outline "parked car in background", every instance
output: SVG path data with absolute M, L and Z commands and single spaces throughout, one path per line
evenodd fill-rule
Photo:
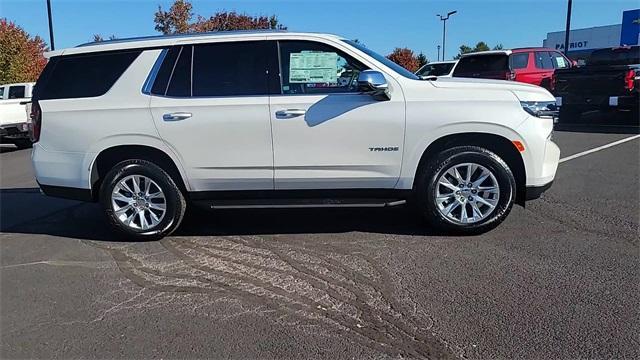
M 559 51 L 546 48 L 521 48 L 509 50 L 500 50 L 471 53 L 462 55 L 452 74 L 453 77 L 481 78 L 507 80 L 511 80 L 541 86 L 549 90 L 553 88 L 552 79 L 553 74 L 556 69 L 563 69 L 572 67 L 572 61 Z
M 34 83 L 16 83 L 10 84 L 0 85 L 0 143 L 10 143 L 14 144 L 19 148 L 26 148 L 31 147 L 32 143 L 29 137 L 29 126 L 30 120 L 27 114 L 24 102 L 30 100 L 32 93 Z
M 554 96 L 542 88 L 513 82 L 443 78 L 436 81 L 424 80 L 383 56 L 351 40 L 327 34 L 252 31 L 248 32 L 223 32 L 108 41 L 45 53 L 50 59 L 38 81 L 32 103 L 33 134 L 36 141 L 32 157 L 36 178 L 44 194 L 101 203 L 104 213 L 115 229 L 132 239 L 158 239 L 178 228 L 188 203 L 215 209 L 234 208 L 379 207 L 396 206 L 410 200 L 426 221 L 442 230 L 468 234 L 485 232 L 501 224 L 514 205 L 536 198 L 552 185 L 559 159 L 559 148 L 552 142 Z
M 593 110 L 602 110 L 606 111 L 614 109 L 630 112 L 637 123 L 639 117 L 640 97 L 640 46 L 631 46 L 597 50 L 592 53 L 585 66 L 576 67 L 555 71 L 555 87 L 553 91 L 561 108 L 560 113 L 560 121 L 578 120 L 581 113 Z
M 423 78 L 429 76 L 450 77 L 457 62 L 458 61 L 442 61 L 440 62 L 431 62 L 422 66 L 422 67 L 415 72 L 415 74 Z

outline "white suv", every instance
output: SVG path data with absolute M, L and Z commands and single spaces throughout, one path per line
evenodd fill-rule
M 32 106 L 34 148 L 32 158 L 38 183 L 46 195 L 100 202 L 114 227 L 133 239 L 156 239 L 171 233 L 179 226 L 188 203 L 201 204 L 213 209 L 247 207 L 383 207 L 411 202 L 433 226 L 459 233 L 479 233 L 497 226 L 508 214 L 513 204 L 537 197 L 553 183 L 560 149 L 552 142 L 554 96 L 542 88 L 514 82 L 462 79 L 421 79 L 360 44 L 334 35 L 260 31 L 200 34 L 107 41 L 48 53 L 49 63 L 37 83 Z

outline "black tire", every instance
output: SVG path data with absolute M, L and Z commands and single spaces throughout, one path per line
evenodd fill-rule
M 133 159 L 120 162 L 113 167 L 107 174 L 104 179 L 100 188 L 100 202 L 106 216 L 112 227 L 128 239 L 137 241 L 156 240 L 169 235 L 178 228 L 183 219 L 186 208 L 186 201 L 184 195 L 171 177 L 163 169 L 151 162 L 145 160 Z M 124 178 L 131 175 L 141 175 L 147 177 L 157 184 L 164 194 L 165 200 L 166 211 L 163 217 L 157 225 L 145 230 L 132 228 L 122 223 L 116 215 L 112 204 L 111 195 L 118 182 Z
M 27 139 L 17 139 L 13 141 L 14 145 L 19 149 L 24 149 L 31 148 L 33 144 L 32 144 L 31 140 Z
M 414 203 L 430 225 L 440 230 L 458 234 L 478 234 L 486 232 L 496 227 L 507 217 L 514 203 L 516 194 L 516 183 L 512 172 L 506 163 L 494 153 L 481 147 L 473 146 L 459 146 L 442 152 L 429 159 L 417 175 L 414 191 Z M 493 210 L 483 219 L 474 223 L 462 224 L 448 218 L 441 213 L 436 202 L 436 195 L 438 180 L 447 170 L 456 165 L 464 163 L 474 163 L 482 166 L 489 170 L 495 177 L 499 186 L 499 199 Z

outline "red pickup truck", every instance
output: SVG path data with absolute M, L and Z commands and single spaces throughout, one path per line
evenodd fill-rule
M 547 48 L 517 48 L 519 49 L 486 51 L 466 54 L 462 56 L 454 70 L 452 77 L 482 78 L 506 80 L 512 80 L 541 86 L 549 90 L 553 89 L 552 78 L 555 70 L 573 67 L 573 62 L 556 50 Z

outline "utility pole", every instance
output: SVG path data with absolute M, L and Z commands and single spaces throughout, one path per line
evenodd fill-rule
M 51 50 L 55 50 L 54 40 L 53 29 L 52 21 L 51 8 L 50 0 L 47 0 L 48 21 L 50 40 Z
M 570 26 L 571 18 L 572 4 L 572 0 L 568 0 L 568 4 L 566 22 L 565 37 L 564 52 L 568 57 L 569 46 Z
M 441 46 L 439 45 L 437 45 L 437 49 L 438 61 L 440 61 L 440 50 Z
M 442 51 L 442 59 L 444 62 L 445 58 L 445 53 L 446 33 L 446 21 L 448 20 L 450 16 L 457 13 L 457 11 L 450 11 L 452 12 L 448 12 L 446 16 L 441 16 L 443 15 L 437 14 L 437 15 L 443 23 L 443 30 Z

